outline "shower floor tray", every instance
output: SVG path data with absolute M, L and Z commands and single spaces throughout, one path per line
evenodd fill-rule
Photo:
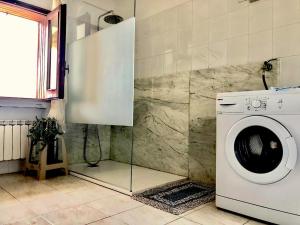
M 110 160 L 100 162 L 98 167 L 88 167 L 87 164 L 74 164 L 69 167 L 71 174 L 76 175 L 84 179 L 86 177 L 89 181 L 97 183 L 104 186 L 108 185 L 108 188 L 115 189 L 126 194 L 131 193 L 130 189 L 131 165 Z M 186 179 L 186 177 L 172 174 L 151 169 L 139 166 L 132 165 L 132 193 L 139 192 L 152 188 L 167 184 L 172 182 Z

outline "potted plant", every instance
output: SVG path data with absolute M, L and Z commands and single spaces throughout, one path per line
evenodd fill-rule
M 61 127 L 55 118 L 42 118 L 40 119 L 36 117 L 36 119 L 33 123 L 31 129 L 30 127 L 28 136 L 31 140 L 30 152 L 29 157 L 29 161 L 33 163 L 38 163 L 37 159 L 33 159 L 33 153 L 35 156 L 37 155 L 47 147 L 47 164 L 51 164 L 59 162 L 58 157 L 58 151 L 57 136 L 63 134 Z

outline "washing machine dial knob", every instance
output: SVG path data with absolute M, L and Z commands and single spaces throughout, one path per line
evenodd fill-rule
M 252 103 L 251 103 L 254 108 L 258 108 L 261 107 L 261 101 L 259 100 L 253 100 Z

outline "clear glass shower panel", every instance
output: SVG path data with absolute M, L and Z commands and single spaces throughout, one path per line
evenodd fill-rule
M 72 174 L 84 178 L 94 179 L 96 181 L 117 188 L 118 190 L 127 192 L 131 191 L 131 176 L 132 172 L 131 168 L 132 148 L 132 141 L 131 137 L 132 131 L 132 127 L 118 127 L 114 126 L 92 125 L 74 124 L 68 123 L 67 130 L 65 137 L 69 153 L 69 158 L 70 170 Z
M 67 127 L 65 136 L 68 153 L 71 174 L 125 193 L 131 192 L 132 188 L 132 134 L 134 90 L 134 60 L 135 38 L 134 0 L 121 0 L 100 1 L 84 0 L 67 0 L 68 8 L 67 51 L 70 74 L 66 76 L 67 89 L 66 114 Z

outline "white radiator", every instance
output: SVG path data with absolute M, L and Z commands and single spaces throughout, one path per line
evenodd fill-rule
M 30 146 L 30 142 L 28 136 L 28 131 L 31 127 L 32 123 L 31 121 L 19 120 L 0 120 L 0 161 L 4 161 L 21 159 L 25 159 L 25 155 L 28 150 L 29 150 Z

